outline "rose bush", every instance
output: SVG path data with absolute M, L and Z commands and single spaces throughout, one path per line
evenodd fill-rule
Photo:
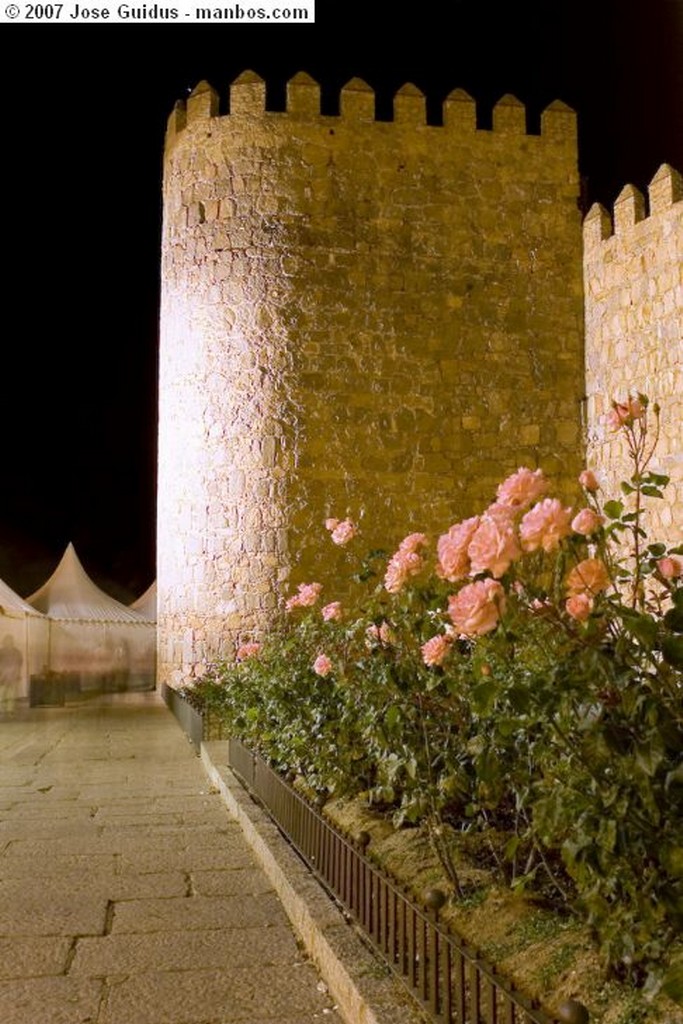
M 514 887 L 540 891 L 589 920 L 610 968 L 638 983 L 675 990 L 676 971 L 666 974 L 667 952 L 683 924 L 683 549 L 648 540 L 645 528 L 646 501 L 661 499 L 668 479 L 650 469 L 658 433 L 658 410 L 641 394 L 614 403 L 608 424 L 626 440 L 634 469 L 618 500 L 601 502 L 599 480 L 590 468 L 580 474 L 581 498 L 575 508 L 548 494 L 551 485 L 540 470 L 521 467 L 501 484 L 489 509 L 450 526 L 432 545 L 424 533 L 409 533 L 391 557 L 373 551 L 353 573 L 361 598 L 316 607 L 323 586 L 303 583 L 286 602 L 281 620 L 267 636 L 241 644 L 236 662 L 217 667 L 193 694 L 221 712 L 228 727 L 287 774 L 300 775 L 322 793 L 363 793 L 392 812 L 397 823 L 424 823 L 456 892 L 462 888 L 449 851 L 448 829 L 484 831 L 496 839 L 501 872 Z M 333 543 L 346 546 L 351 559 L 357 530 L 350 519 L 326 522 Z M 334 581 L 325 582 L 325 592 L 334 597 Z

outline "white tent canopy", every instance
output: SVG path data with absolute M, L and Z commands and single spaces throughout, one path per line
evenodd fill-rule
M 156 622 L 157 618 L 157 584 L 155 580 L 141 596 L 131 603 L 130 607 L 147 619 Z
M 55 571 L 41 587 L 26 599 L 29 605 L 46 615 L 50 621 L 49 667 L 51 671 L 69 674 L 78 684 L 81 691 L 98 689 L 115 690 L 150 688 L 154 685 L 156 636 L 155 624 L 134 609 L 128 607 L 104 592 L 88 577 L 71 542 Z
M 28 695 L 30 676 L 43 670 L 48 661 L 48 635 L 49 625 L 46 617 L 21 598 L 4 581 L 0 580 L 0 708 L 11 708 L 15 701 Z

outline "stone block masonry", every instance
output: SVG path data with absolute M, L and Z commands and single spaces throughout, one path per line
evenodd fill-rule
M 357 79 L 342 89 L 339 116 L 321 116 L 319 86 L 300 73 L 288 85 L 286 112 L 266 111 L 264 81 L 246 72 L 230 88 L 230 114 L 220 114 L 216 91 L 203 82 L 170 117 L 165 156 L 160 375 L 158 554 L 160 680 L 175 685 L 199 676 L 212 658 L 231 653 L 235 642 L 264 628 L 283 595 L 303 580 L 333 581 L 338 557 L 322 526 L 327 515 L 361 519 L 364 549 L 392 546 L 413 529 L 435 534 L 489 503 L 501 478 L 522 464 L 540 465 L 566 494 L 582 467 L 580 404 L 584 392 L 581 251 L 575 115 L 558 102 L 544 111 L 540 135 L 527 134 L 525 108 L 512 96 L 503 97 L 494 110 L 492 130 L 477 130 L 474 101 L 459 89 L 445 101 L 443 126 L 426 125 L 424 96 L 410 85 L 395 96 L 393 123 L 375 120 L 373 92 Z
M 644 392 L 661 406 L 661 435 L 653 468 L 671 477 L 666 501 L 649 500 L 647 530 L 653 538 L 680 545 L 683 541 L 683 182 L 678 172 L 664 163 L 653 178 L 648 189 L 649 211 L 643 195 L 631 185 L 626 185 L 615 202 L 612 221 L 606 210 L 596 203 L 584 223 L 585 255 L 584 269 L 585 289 L 586 360 L 589 432 L 588 457 L 603 479 L 606 492 L 612 494 L 631 472 L 625 446 L 607 430 L 603 421 L 612 401 L 634 391 Z

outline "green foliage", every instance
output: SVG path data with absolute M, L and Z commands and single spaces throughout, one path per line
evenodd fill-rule
M 399 826 L 424 823 L 457 891 L 460 885 L 443 840 L 444 825 L 506 838 L 497 844 L 501 871 L 513 887 L 552 895 L 556 906 L 583 915 L 592 925 L 608 966 L 633 982 L 681 996 L 681 963 L 666 965 L 667 947 L 683 925 L 683 581 L 678 570 L 681 550 L 647 540 L 643 524 L 644 499 L 660 500 L 668 479 L 647 469 L 654 446 L 647 433 L 647 401 L 640 395 L 622 425 L 635 470 L 622 487 L 623 499 L 599 504 L 592 487 L 586 499 L 602 524 L 587 537 L 574 531 L 551 548 L 518 555 L 499 577 L 506 603 L 495 629 L 457 633 L 449 620 L 448 599 L 468 582 L 449 582 L 418 559 L 417 567 L 392 594 L 383 584 L 386 558 L 375 551 L 349 571 L 359 597 L 339 621 L 324 621 L 318 608 L 298 608 L 280 617 L 255 656 L 219 667 L 190 694 L 284 774 L 301 777 L 320 794 L 366 794 L 371 802 L 387 807 Z M 589 606 L 573 616 L 566 600 L 569 574 L 588 559 L 604 565 L 609 583 L 584 591 Z M 444 638 L 444 655 L 427 664 L 424 645 L 437 634 Z M 321 653 L 330 659 L 331 670 L 322 676 L 313 667 Z M 475 580 L 492 578 L 485 570 Z

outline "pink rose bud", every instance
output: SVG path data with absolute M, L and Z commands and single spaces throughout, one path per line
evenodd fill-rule
M 667 579 L 673 579 L 683 576 L 683 558 L 671 555 L 661 559 L 657 563 L 657 567 L 662 576 Z
M 567 600 L 565 606 L 567 612 L 575 621 L 583 622 L 589 617 L 593 607 L 593 600 L 588 593 L 582 593 L 571 596 Z
M 599 488 L 599 483 L 595 474 L 592 470 L 588 469 L 582 472 L 579 477 L 579 482 L 586 491 L 590 493 L 595 493 Z
M 441 634 L 433 637 L 424 644 L 421 649 L 424 664 L 430 667 L 441 666 L 451 647 L 453 640 L 451 636 Z
M 332 664 L 329 658 L 324 654 L 320 654 L 316 659 L 313 666 L 313 670 L 321 677 L 326 677 L 332 670 Z
M 589 536 L 597 531 L 605 523 L 605 518 L 590 508 L 586 507 L 579 511 L 572 521 L 571 526 L 573 531 L 584 536 Z
M 342 611 L 340 602 L 336 601 L 337 602 L 332 602 L 322 608 L 322 616 L 325 621 L 340 621 L 342 617 Z
M 624 426 L 631 426 L 635 420 L 645 417 L 646 408 L 638 398 L 628 397 L 625 402 L 621 403 L 614 401 L 611 409 L 606 418 L 607 424 L 612 430 L 618 430 Z
M 610 588 L 611 582 L 607 568 L 602 560 L 598 558 L 588 558 L 576 565 L 568 575 L 566 581 L 567 593 L 571 596 L 582 594 L 595 595 Z
M 261 649 L 261 644 L 257 642 L 247 642 L 239 646 L 236 652 L 236 660 L 240 662 L 256 656 L 258 655 Z

